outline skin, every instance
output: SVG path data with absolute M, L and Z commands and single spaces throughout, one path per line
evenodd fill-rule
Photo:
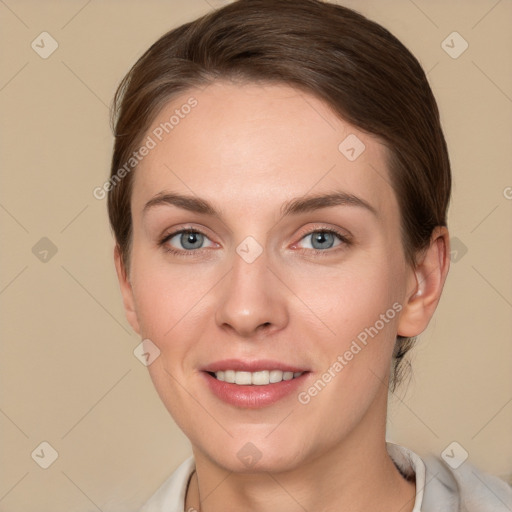
M 187 493 L 186 507 L 209 512 L 244 510 L 316 511 L 367 510 L 412 511 L 416 484 L 403 479 L 386 451 L 385 432 L 390 361 L 397 333 L 409 337 L 424 331 L 438 303 L 449 267 L 449 238 L 446 228 L 435 228 L 430 247 L 418 256 L 418 265 L 412 269 L 406 262 L 400 235 L 400 212 L 385 163 L 386 149 L 376 138 L 357 129 L 335 115 L 322 101 L 284 85 L 239 84 L 219 81 L 202 90 L 191 90 L 169 102 L 159 113 L 147 135 L 193 95 L 199 103 L 139 164 L 135 173 L 132 200 L 133 240 L 129 273 L 115 247 L 114 256 L 128 322 L 142 338 L 149 338 L 162 353 L 148 368 L 158 394 L 179 426 L 191 441 L 196 468 Z M 396 301 L 403 308 L 306 406 L 298 402 L 296 392 L 270 406 L 252 410 L 226 404 L 209 391 L 198 368 L 224 358 L 280 360 L 312 371 L 301 390 L 307 390 L 347 349 L 360 332 L 373 325 Z M 377 213 L 355 205 L 340 205 L 284 217 L 280 210 L 284 202 L 306 195 L 327 193 L 340 189 L 367 201 Z M 222 218 L 188 211 L 173 205 L 158 205 L 143 213 L 144 204 L 157 195 L 169 191 L 200 197 L 214 204 Z M 207 235 L 194 256 L 169 255 L 158 242 L 162 236 L 185 227 L 197 228 Z M 355 161 L 349 161 L 337 148 L 348 134 L 355 134 L 367 147 Z M 264 252 L 250 264 L 235 251 L 247 236 L 253 236 Z M 311 233 L 334 228 L 351 237 L 348 245 L 334 236 L 314 247 Z M 262 455 L 256 466 L 248 467 L 236 455 L 250 441 Z M 179 234 L 166 244 L 187 253 Z

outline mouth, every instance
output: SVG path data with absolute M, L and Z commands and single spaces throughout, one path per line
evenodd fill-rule
M 248 409 L 262 408 L 280 402 L 298 392 L 300 386 L 304 386 L 312 374 L 310 370 L 269 360 L 245 361 L 231 359 L 229 360 L 219 361 L 201 369 L 200 373 L 203 377 L 208 390 L 217 398 L 223 402 L 236 407 Z

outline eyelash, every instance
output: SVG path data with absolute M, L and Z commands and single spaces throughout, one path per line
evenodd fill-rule
M 318 256 L 324 256 L 329 255 L 339 250 L 344 248 L 340 245 L 350 246 L 352 243 L 350 239 L 339 231 L 333 228 L 317 228 L 303 235 L 300 239 L 301 240 L 315 233 L 330 233 L 336 235 L 342 243 L 336 248 L 332 248 L 325 250 L 313 249 L 305 248 L 299 249 L 300 253 L 307 252 L 312 253 Z M 178 230 L 166 235 L 159 241 L 158 245 L 161 246 L 164 251 L 179 256 L 188 256 L 195 257 L 202 249 L 186 250 L 178 250 L 168 245 L 167 242 L 175 236 L 184 233 L 199 233 L 206 237 L 208 236 L 199 229 L 193 228 L 186 228 Z

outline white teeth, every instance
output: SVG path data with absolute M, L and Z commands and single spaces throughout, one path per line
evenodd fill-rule
M 227 370 L 225 371 L 224 372 L 224 380 L 229 383 L 235 383 L 235 371 L 231 370 Z
M 266 371 L 260 371 L 252 373 L 251 378 L 251 384 L 256 385 L 265 385 L 269 383 L 269 371 L 265 370 Z
M 236 371 L 238 372 L 235 372 L 235 383 L 239 385 L 248 385 L 252 383 L 251 372 L 240 371 Z
M 279 370 L 273 370 L 269 372 L 269 382 L 272 383 L 276 383 L 281 381 L 282 379 L 283 381 L 283 372 Z
M 299 376 L 304 372 L 284 372 L 280 370 L 273 370 L 269 371 L 267 370 L 254 372 L 227 370 L 215 372 L 215 375 L 218 380 L 241 385 L 267 385 L 271 383 L 277 383 L 283 380 L 290 380 Z

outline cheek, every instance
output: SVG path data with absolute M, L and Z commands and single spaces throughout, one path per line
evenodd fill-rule
M 322 359 L 322 364 L 315 389 L 305 389 L 306 399 L 311 399 L 311 411 L 316 411 L 320 418 L 327 407 L 330 412 L 332 436 L 336 437 L 339 433 L 340 423 L 359 421 L 360 417 L 374 399 L 386 387 L 386 380 L 389 370 L 401 305 L 398 300 L 396 276 L 392 270 L 370 266 L 358 268 L 358 272 L 345 272 L 336 278 L 326 279 L 305 297 L 304 301 L 309 303 L 331 332 L 324 336 L 317 336 L 315 349 Z
M 331 336 L 332 340 L 336 339 L 342 342 L 353 338 L 365 328 L 374 324 L 379 318 L 381 314 L 385 314 L 400 297 L 400 283 L 403 278 L 393 267 L 375 263 L 375 258 L 361 259 L 336 269 L 330 268 L 319 268 L 312 272 L 298 273 L 290 282 L 290 286 L 306 307 L 303 311 L 312 310 Z M 394 325 L 395 321 L 389 321 L 386 326 Z
M 369 259 L 365 262 L 359 260 L 357 265 L 347 266 L 335 274 L 325 275 L 323 279 L 314 280 L 297 284 L 300 296 L 321 319 L 322 332 L 327 334 L 316 337 L 316 348 L 323 356 L 323 364 L 325 372 L 329 369 L 336 377 L 332 379 L 334 383 L 325 395 L 323 404 L 340 399 L 346 404 L 357 402 L 362 395 L 366 396 L 370 399 L 385 380 L 388 371 L 395 342 L 399 315 L 402 308 L 399 290 L 403 276 L 391 265 L 376 264 Z
M 184 350 L 183 340 L 189 338 L 191 329 L 200 328 L 203 317 L 204 299 L 211 288 L 212 274 L 200 265 L 194 265 L 192 269 L 187 263 L 177 265 L 166 264 L 161 255 L 148 251 L 134 251 L 132 285 L 134 293 L 136 309 L 142 336 L 150 339 L 164 352 Z

